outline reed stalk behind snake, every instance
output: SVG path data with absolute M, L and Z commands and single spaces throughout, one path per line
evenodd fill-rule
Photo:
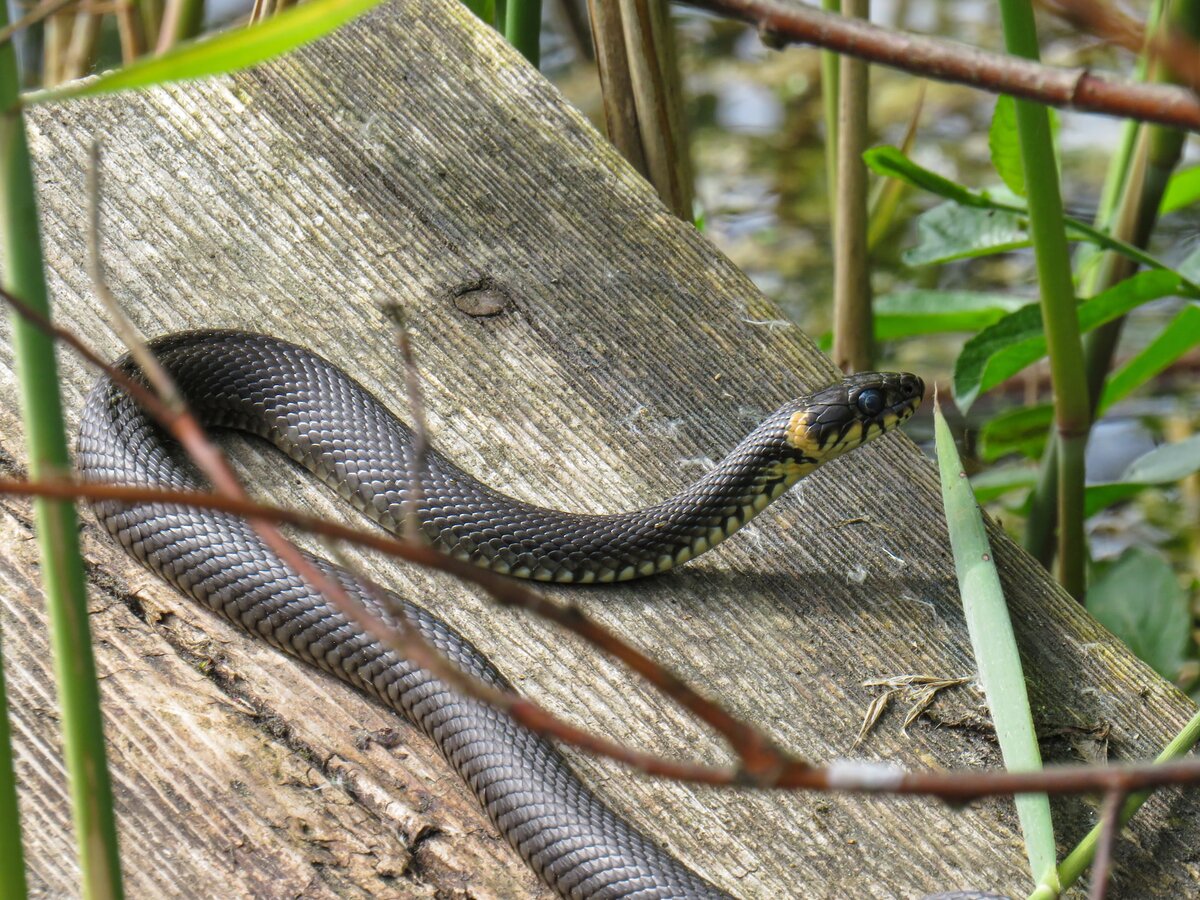
M 346 681 L 396 709 L 431 737 L 478 797 L 498 829 L 547 884 L 564 897 L 711 898 L 726 896 L 612 813 L 584 787 L 552 745 L 517 726 L 505 714 L 459 694 L 362 632 L 280 560 L 243 520 L 222 513 L 170 505 L 101 502 L 92 505 L 99 522 L 137 559 L 179 589 L 271 644 Z M 609 582 L 662 573 L 724 540 L 814 468 L 894 428 L 915 412 L 924 391 L 920 378 L 905 374 L 863 374 L 787 404 L 760 424 L 719 465 L 674 497 L 645 509 L 610 515 L 583 515 L 549 510 L 507 497 L 482 484 L 433 450 L 426 456 L 415 503 L 424 536 L 448 553 L 510 575 L 557 582 Z M 371 395 L 337 367 L 305 349 L 267 336 L 231 331 L 196 331 L 164 336 L 150 345 L 204 424 L 260 434 L 389 530 L 400 531 L 414 460 L 412 433 Z M 177 447 L 120 388 L 103 378 L 87 397 L 78 443 L 78 469 L 88 481 L 194 489 L 204 484 Z M 431 643 L 460 668 L 504 691 L 509 683 L 471 644 L 427 611 L 396 598 Z M 320 558 L 309 558 L 379 619 L 396 622 L 352 574 Z M 127 356 L 118 366 L 137 374 Z

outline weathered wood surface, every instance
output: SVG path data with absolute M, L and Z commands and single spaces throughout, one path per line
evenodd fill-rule
M 401 302 L 415 327 L 434 440 L 469 470 L 515 495 L 580 509 L 611 510 L 656 499 L 691 479 L 780 401 L 831 376 L 830 365 L 797 329 L 763 326 L 779 315 L 697 232 L 676 220 L 559 94 L 453 0 L 397 2 L 298 55 L 234 78 L 32 113 L 31 127 L 56 317 L 114 356 L 120 349 L 87 284 L 84 230 L 86 148 L 94 135 L 106 139 L 105 250 L 113 287 L 146 333 L 213 325 L 259 329 L 317 347 L 402 411 L 402 382 L 391 338 L 374 304 Z M 387 711 L 247 638 L 153 580 L 114 551 L 87 522 L 92 608 L 127 873 L 133 897 L 537 896 L 545 892 L 501 841 L 430 744 Z M 909 672 L 953 676 L 973 671 L 931 465 L 906 438 L 897 435 L 818 472 L 732 541 L 676 573 L 626 587 L 551 591 L 575 601 L 796 752 L 819 761 L 852 754 L 921 766 L 996 766 L 998 758 L 973 689 L 946 693 L 905 736 L 892 713 L 859 750 L 851 749 L 873 677 Z M 933 802 L 696 789 L 649 780 L 582 758 L 578 769 L 614 806 L 718 884 L 743 897 L 899 897 L 969 885 L 1025 890 L 1024 860 L 1012 805 L 996 800 L 954 812 Z M 1063 597 L 1024 555 L 996 536 L 1049 758 L 1151 756 L 1194 708 Z M 651 750 L 721 760 L 714 738 L 575 641 L 488 606 L 473 590 L 412 569 L 370 561 L 368 571 L 442 614 L 491 655 L 524 690 L 575 721 Z M 0 598 L 31 881 L 40 897 L 76 892 L 44 618 L 26 504 L 4 502 Z M 1154 799 L 1118 852 L 1119 897 L 1179 897 L 1195 891 L 1200 801 L 1171 792 Z M 355 515 L 272 454 L 231 441 L 259 492 L 342 518 Z M 0 360 L 0 467 L 19 474 L 24 454 L 7 339 Z M 506 310 L 488 319 L 463 314 L 455 295 L 483 283 L 506 297 Z M 1094 817 L 1085 800 L 1055 803 L 1062 841 L 1072 843 Z M 74 417 L 93 375 L 64 354 L 64 395 Z

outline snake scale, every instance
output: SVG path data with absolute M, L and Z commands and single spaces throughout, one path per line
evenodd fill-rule
M 495 825 L 533 870 L 559 895 L 574 898 L 714 898 L 726 896 L 610 811 L 582 784 L 553 747 L 485 704 L 462 696 L 361 631 L 268 549 L 245 521 L 228 514 L 173 505 L 94 502 L 97 520 L 126 550 L 165 580 L 252 634 L 384 701 L 430 736 L 477 796 Z M 686 561 L 725 539 L 816 466 L 892 429 L 915 411 L 924 391 L 919 377 L 905 374 L 859 374 L 787 404 L 763 421 L 721 463 L 676 496 L 642 510 L 610 515 L 581 515 L 550 510 L 515 500 L 484 486 L 434 450 L 425 456 L 416 505 L 424 536 L 448 553 L 502 573 L 555 582 L 608 582 L 651 575 Z M 353 379 L 315 353 L 275 338 L 243 332 L 207 330 L 158 337 L 150 345 L 205 426 L 233 428 L 266 438 L 386 528 L 398 531 L 415 461 L 411 431 Z M 76 464 L 85 480 L 194 489 L 205 484 L 177 447 L 123 390 L 105 378 L 95 386 L 84 405 Z M 512 690 L 506 679 L 470 643 L 426 610 L 395 597 L 431 643 L 456 665 L 499 689 Z M 395 624 L 374 593 L 334 564 L 310 555 L 312 562 L 381 619 Z M 126 373 L 141 377 L 127 356 L 117 363 Z

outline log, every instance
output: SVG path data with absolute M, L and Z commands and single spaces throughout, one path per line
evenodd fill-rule
M 297 54 L 232 77 L 31 111 L 29 122 L 55 316 L 111 357 L 122 352 L 86 276 L 85 177 L 90 140 L 105 140 L 103 249 L 113 289 L 146 334 L 215 325 L 265 331 L 316 348 L 404 413 L 403 372 L 379 303 L 401 304 L 414 330 L 433 441 L 477 477 L 518 497 L 578 510 L 611 511 L 657 500 L 695 478 L 773 408 L 835 375 L 828 360 L 692 227 L 675 219 L 595 130 L 544 79 L 455 0 L 394 2 Z M 388 710 L 252 640 L 144 573 L 84 519 L 94 633 L 129 895 L 140 897 L 539 897 L 548 894 L 495 831 L 431 744 Z M 854 755 L 917 767 L 993 767 L 1001 763 L 977 687 L 949 690 L 905 733 L 897 710 L 855 749 L 869 678 L 907 673 L 960 677 L 973 671 L 932 464 L 906 436 L 892 435 L 815 473 L 729 542 L 672 574 L 619 587 L 553 588 L 785 746 L 815 762 Z M 1004 798 L 953 810 L 935 801 L 698 788 L 640 777 L 609 763 L 572 755 L 580 773 L 615 809 L 737 897 L 893 897 L 974 885 L 1021 893 L 1029 884 L 1013 804 Z M 1094 622 L 997 529 L 992 529 L 1049 760 L 1151 757 L 1196 709 Z M 572 721 L 648 750 L 718 762 L 729 757 L 713 735 L 578 641 L 489 603 L 452 579 L 349 553 L 378 580 L 438 612 L 482 648 L 523 691 Z M 78 888 L 29 504 L 3 501 L 0 611 L 31 885 L 39 896 L 73 895 Z M 1148 805 L 1116 852 L 1119 896 L 1183 896 L 1194 889 L 1200 794 L 1164 791 Z M 277 456 L 246 440 L 225 441 L 256 494 L 350 521 L 358 515 Z M 25 473 L 7 325 L 0 353 L 0 472 Z M 1064 848 L 1096 819 L 1094 800 L 1073 797 L 1053 804 Z M 73 421 L 95 374 L 62 352 L 62 387 Z

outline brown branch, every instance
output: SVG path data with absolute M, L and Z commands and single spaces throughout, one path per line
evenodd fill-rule
M 701 765 L 669 760 L 661 756 L 636 750 L 580 728 L 558 718 L 537 703 L 514 693 L 503 691 L 456 667 L 425 638 L 392 592 L 383 589 L 361 573 L 352 569 L 330 543 L 329 548 L 339 564 L 355 575 L 369 592 L 401 624 L 397 630 L 386 629 L 387 634 L 376 635 L 378 639 L 461 694 L 488 704 L 509 715 L 516 723 L 541 736 L 559 740 L 598 756 L 608 757 L 649 775 L 682 781 L 711 783 L 710 771 Z
M 870 23 L 822 11 L 794 0 L 683 0 L 690 5 L 756 25 L 767 42 L 776 47 L 794 43 L 814 45 L 932 79 L 967 85 L 993 93 L 1001 93 L 1058 107 L 1158 123 L 1200 132 L 1200 99 L 1192 92 L 1177 86 L 1128 82 L 1092 73 L 1086 69 L 1048 66 L 930 36 L 889 30 Z
M 960 803 L 988 796 L 1021 793 L 1130 793 L 1164 786 L 1200 784 L 1200 758 L 1158 764 L 1088 767 L 1056 767 L 1037 772 L 907 772 L 893 764 L 844 760 L 820 769 L 766 744 L 763 754 L 772 754 L 772 776 L 748 775 L 746 768 L 716 767 L 673 761 L 621 747 L 557 719 L 528 700 L 516 697 L 503 701 L 515 720 L 529 729 L 627 763 L 650 774 L 693 783 L 728 786 L 746 785 L 789 790 L 828 790 L 880 794 L 928 795 Z M 133 503 L 165 503 L 201 507 L 291 526 L 325 536 L 354 543 L 424 566 L 454 574 L 482 587 L 501 604 L 518 606 L 571 629 L 607 652 L 619 651 L 624 642 L 585 617 L 577 608 L 558 606 L 522 584 L 455 559 L 429 547 L 331 522 L 294 510 L 251 502 L 213 493 L 56 480 L 29 482 L 0 479 L 0 495 L 30 495 L 64 499 L 115 500 Z M 718 719 L 732 723 L 732 729 L 754 735 L 757 730 L 717 709 Z M 699 696 L 664 671 L 663 675 L 686 693 Z M 624 651 L 638 657 L 638 651 L 626 647 Z M 644 660 L 653 669 L 661 669 L 651 661 Z

